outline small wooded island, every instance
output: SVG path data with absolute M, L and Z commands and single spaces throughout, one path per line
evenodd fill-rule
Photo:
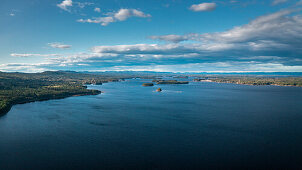
M 143 83 L 142 86 L 146 86 L 144 87 L 150 86 L 154 86 L 154 84 L 152 83 Z

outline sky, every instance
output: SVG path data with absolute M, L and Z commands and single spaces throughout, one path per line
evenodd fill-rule
M 170 72 L 302 72 L 302 0 L 185 0 L 29 0 L 1 0 L 0 4 L 0 71 L 13 72 L 39 72 L 51 70 L 97 71 L 147 71 Z

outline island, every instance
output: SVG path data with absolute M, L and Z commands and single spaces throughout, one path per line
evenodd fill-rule
M 144 87 L 150 86 L 154 86 L 154 84 L 152 83 L 143 83 L 142 86 L 146 86 Z

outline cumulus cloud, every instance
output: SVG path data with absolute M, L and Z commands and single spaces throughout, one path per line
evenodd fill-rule
M 73 7 L 73 11 L 78 11 L 86 7 L 86 6 L 90 6 L 95 4 L 91 2 L 75 2 L 72 0 L 63 0 L 61 3 L 57 4 L 57 7 L 61 8 L 61 9 L 66 11 L 71 12 L 71 8 Z
M 107 16 L 109 17 L 103 17 L 88 19 L 81 19 L 77 20 L 77 22 L 84 23 L 92 23 L 101 24 L 102 26 L 106 26 L 110 23 L 115 22 L 115 19 L 113 17 Z
M 196 4 L 192 5 L 189 9 L 196 12 L 208 11 L 212 11 L 216 9 L 216 3 L 202 3 L 200 4 Z
M 137 17 L 144 18 L 151 17 L 151 15 L 150 14 L 146 14 L 143 12 L 136 9 L 121 9 L 115 13 L 110 13 L 106 15 L 108 16 L 102 17 L 95 17 L 91 19 L 81 19 L 77 20 L 78 22 L 85 23 L 95 23 L 103 25 L 101 26 L 106 26 L 110 23 L 116 22 L 119 21 L 124 21 L 131 17 Z
M 73 4 L 72 0 L 64 0 L 59 4 L 57 4 L 58 7 L 66 11 L 69 11 L 68 7 L 71 7 Z
M 289 0 L 273 0 L 272 5 L 276 5 L 287 2 Z
M 286 9 L 278 12 L 263 16 L 259 17 L 247 24 L 242 26 L 237 26 L 227 31 L 222 32 L 199 34 L 175 35 L 151 36 L 152 39 L 157 39 L 172 42 L 177 42 L 189 40 L 205 42 L 214 42 L 237 43 L 241 43 L 262 44 L 265 42 L 270 42 L 277 43 L 285 45 L 295 46 L 301 44 L 302 40 L 302 17 L 299 15 L 291 15 L 299 11 L 295 9 Z
M 146 14 L 141 11 L 134 9 L 120 9 L 116 14 L 115 12 L 114 17 L 118 20 L 123 21 L 131 17 L 139 17 L 143 18 L 150 17 L 152 16 L 150 14 Z
M 248 24 L 242 26 L 236 27 L 228 31 L 219 33 L 212 33 L 200 35 L 200 40 L 205 41 L 219 41 L 233 43 L 239 43 L 250 42 L 254 43 L 261 42 L 272 42 L 287 46 L 298 48 L 300 49 L 301 47 L 300 45 L 302 41 L 302 20 L 301 16 L 297 15 L 290 16 L 298 10 L 284 10 L 268 15 L 259 17 Z
M 172 41 L 180 42 L 181 41 L 191 40 L 206 43 L 229 43 L 245 44 L 251 46 L 255 48 L 261 48 L 273 46 L 278 46 L 281 48 L 286 48 L 301 49 L 302 37 L 302 17 L 299 15 L 291 15 L 299 11 L 294 9 L 288 9 L 286 10 L 282 10 L 278 12 L 263 16 L 259 17 L 247 24 L 242 26 L 237 26 L 227 31 L 222 32 L 199 34 L 176 35 L 150 36 L 154 39 L 157 39 L 171 42 Z M 172 37 L 176 37 L 177 41 L 170 38 Z
M 63 43 L 54 42 L 56 43 L 48 43 L 49 46 L 53 48 L 67 49 L 71 48 L 71 45 L 61 44 Z
M 101 9 L 96 7 L 94 10 L 96 12 L 100 13 L 101 11 Z

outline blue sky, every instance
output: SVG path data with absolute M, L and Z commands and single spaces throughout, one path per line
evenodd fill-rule
M 302 0 L 215 0 L 209 1 L 199 0 L 33 0 L 29 1 L 21 0 L 2 0 L 0 8 L 0 71 L 39 72 L 49 70 L 104 71 L 119 71 L 123 70 L 146 71 L 201 72 L 230 72 L 267 71 L 295 71 L 302 72 L 302 19 L 301 14 Z

